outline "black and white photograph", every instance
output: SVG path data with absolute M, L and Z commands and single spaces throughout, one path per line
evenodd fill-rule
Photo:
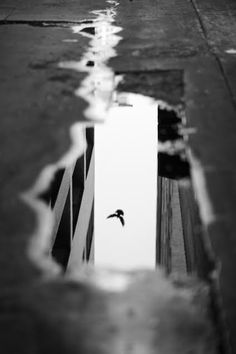
M 236 354 L 236 0 L 0 0 L 0 179 L 1 183 L 0 196 L 0 354 Z

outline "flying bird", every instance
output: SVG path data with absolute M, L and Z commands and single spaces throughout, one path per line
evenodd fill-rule
M 110 218 L 117 217 L 120 221 L 123 227 L 125 224 L 124 218 L 124 214 L 123 210 L 119 209 L 117 209 L 116 212 L 108 216 L 107 219 Z

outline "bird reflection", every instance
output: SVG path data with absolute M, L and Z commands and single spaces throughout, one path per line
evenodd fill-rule
M 123 227 L 125 224 L 124 218 L 124 214 L 123 210 L 119 209 L 117 209 L 116 212 L 108 216 L 107 219 L 110 218 L 117 217 L 120 221 Z

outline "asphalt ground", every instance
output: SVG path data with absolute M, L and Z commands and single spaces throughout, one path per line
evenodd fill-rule
M 236 47 L 235 24 L 236 9 L 233 0 L 221 1 L 204 0 L 186 1 L 163 0 L 131 1 L 126 0 L 120 4 L 116 20 L 117 25 L 123 27 L 122 39 L 117 48 L 118 56 L 109 61 L 115 72 L 130 75 L 142 72 L 146 78 L 146 86 L 139 85 L 139 92 L 145 94 L 149 86 L 149 95 L 158 99 L 160 95 L 170 104 L 181 103 L 185 109 L 188 127 L 196 128 L 196 133 L 189 136 L 188 145 L 204 172 L 208 194 L 214 211 L 215 220 L 206 226 L 214 254 L 221 264 L 220 283 L 224 311 L 231 333 L 232 346 L 236 351 L 235 332 L 236 315 L 235 296 L 236 280 L 235 273 L 235 211 L 236 191 L 235 187 L 236 125 L 235 117 L 236 97 L 236 78 L 235 51 Z M 44 166 L 57 160 L 70 145 L 69 128 L 73 122 L 84 119 L 82 113 L 86 103 L 74 96 L 73 91 L 84 74 L 59 70 L 57 65 L 60 60 L 79 60 L 89 40 L 82 38 L 77 46 L 62 40 L 73 36 L 68 29 L 60 25 L 62 21 L 66 23 L 88 19 L 89 10 L 106 8 L 105 1 L 43 1 L 39 3 L 35 1 L 2 0 L 0 7 L 0 67 L 1 127 L 0 131 L 1 151 L 1 166 L 0 179 L 2 183 L 0 213 L 1 211 L 1 260 L 0 277 L 4 295 L 2 305 L 6 303 L 6 298 L 15 299 L 12 294 L 19 293 L 19 289 L 26 289 L 39 273 L 24 254 L 36 221 L 35 215 L 19 198 L 20 193 L 31 186 Z M 173 71 L 181 73 L 182 80 L 177 80 L 174 89 L 171 79 Z M 164 79 L 155 81 L 148 79 L 163 71 Z M 49 28 L 41 25 L 45 21 L 54 22 L 55 26 Z M 134 90 L 138 82 L 129 83 L 129 90 Z

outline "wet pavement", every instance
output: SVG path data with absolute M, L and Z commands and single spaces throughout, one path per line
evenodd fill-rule
M 235 351 L 235 320 L 236 316 L 235 297 L 235 211 L 236 192 L 234 187 L 236 146 L 235 139 L 236 126 L 235 119 L 236 98 L 235 93 L 235 51 L 236 47 L 235 26 L 236 9 L 233 1 L 180 1 L 177 6 L 175 1 L 123 1 L 117 6 L 117 2 L 111 0 L 108 5 L 104 0 L 95 1 L 41 1 L 2 1 L 0 7 L 1 82 L 0 86 L 1 108 L 1 205 L 1 242 L 0 274 L 2 293 L 1 309 L 5 311 L 12 306 L 18 311 L 8 313 L 1 323 L 8 333 L 3 338 L 7 353 L 14 353 L 21 340 L 21 334 L 28 338 L 20 353 L 32 353 L 36 344 L 29 339 L 28 332 L 32 322 L 43 331 L 41 317 L 44 310 L 37 305 L 40 299 L 51 306 L 55 295 L 55 289 L 40 287 L 39 293 L 33 288 L 39 280 L 42 270 L 35 266 L 26 253 L 38 223 L 36 213 L 32 210 L 32 199 L 44 189 L 53 172 L 71 159 L 66 154 L 74 137 L 71 127 L 79 122 L 104 120 L 106 108 L 111 101 L 116 87 L 118 92 L 131 92 L 148 96 L 178 113 L 184 111 L 184 127 L 191 130 L 183 132 L 184 150 L 191 168 L 191 176 L 202 222 L 211 244 L 214 256 L 220 264 L 219 284 L 224 316 L 231 331 L 231 344 Z M 127 344 L 126 351 L 132 353 L 152 352 L 149 346 L 136 348 Z M 41 353 L 56 352 L 57 345 L 52 341 L 52 347 L 42 344 Z M 42 257 L 48 242 L 42 240 L 35 244 L 40 250 L 38 258 Z M 59 271 L 50 261 L 44 263 L 44 271 L 52 273 Z M 74 152 L 80 154 L 84 147 L 82 137 Z M 93 39 L 95 28 L 101 31 L 100 42 Z M 104 44 L 103 56 L 92 52 Z M 61 297 L 59 303 L 63 305 L 74 303 Z M 117 354 L 124 350 L 121 343 L 116 343 Z M 179 220 L 180 212 L 177 204 L 174 217 Z M 185 266 L 178 262 L 178 253 L 174 260 L 182 270 Z M 119 82 L 115 80 L 115 76 L 124 75 L 124 80 Z M 54 322 L 53 313 L 48 318 L 48 326 Z M 183 246 L 178 237 L 174 240 L 183 251 Z M 163 353 L 172 353 L 172 349 L 163 347 Z M 68 299 L 74 299 L 74 295 L 68 289 Z M 17 339 L 14 345 L 8 338 L 12 336 Z M 97 93 L 95 103 L 90 90 Z M 27 197 L 22 197 L 22 193 L 31 190 Z M 109 5 L 113 12 L 103 12 Z M 79 348 L 73 348 L 70 353 L 77 353 Z M 87 352 L 91 353 L 96 349 L 88 347 Z M 81 136 L 80 127 L 74 135 Z M 33 321 L 31 312 L 38 313 Z M 9 325 L 12 321 L 16 323 L 14 329 Z M 106 27 L 100 26 L 105 17 Z M 33 206 L 39 212 L 40 205 Z M 73 314 L 61 314 L 62 318 Z M 31 208 L 22 200 L 27 200 Z M 47 226 L 43 218 L 42 225 Z M 91 40 L 95 42 L 91 48 Z

